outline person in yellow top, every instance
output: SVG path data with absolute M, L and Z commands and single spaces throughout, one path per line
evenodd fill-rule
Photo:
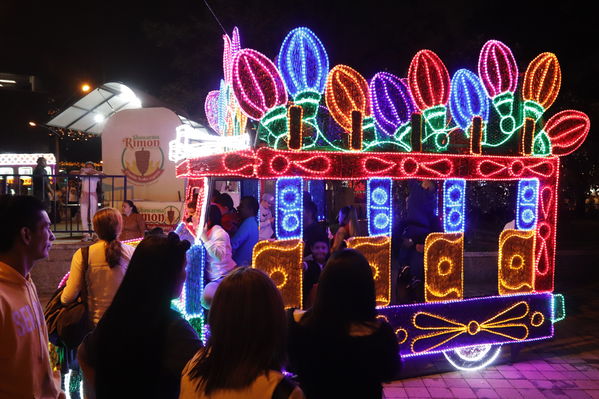
M 264 273 L 256 269 L 240 267 L 229 273 L 222 281 L 216 291 L 209 314 L 209 322 L 211 333 L 206 347 L 199 350 L 187 364 L 182 373 L 180 399 L 269 399 L 275 397 L 283 397 L 291 399 L 304 399 L 302 391 L 281 374 L 286 348 L 286 318 L 281 295 L 271 279 Z M 279 395 L 272 395 L 276 390 Z
M 0 398 L 39 398 L 48 399 L 65 398 L 64 393 L 60 389 L 60 374 L 52 370 L 49 359 L 47 330 L 43 312 L 34 283 L 31 278 L 30 273 L 36 261 L 47 257 L 55 237 L 50 229 L 51 224 L 42 202 L 31 196 L 0 196 L 0 218 L 2 225 L 0 232 Z
M 132 200 L 124 200 L 122 204 L 123 228 L 119 238 L 120 241 L 124 241 L 139 238 L 143 238 L 146 230 L 146 225 L 142 215 L 139 212 Z

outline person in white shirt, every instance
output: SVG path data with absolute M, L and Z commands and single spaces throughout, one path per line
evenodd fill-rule
M 269 193 L 264 193 L 260 205 L 259 213 L 260 217 L 259 232 L 259 240 L 266 240 L 272 238 L 274 231 L 273 232 L 274 218 L 271 209 L 274 203 L 274 199 L 273 195 Z
M 95 169 L 93 162 L 90 161 L 86 163 L 84 168 L 82 168 L 78 171 L 72 171 L 71 174 L 79 174 L 82 180 L 80 200 L 80 207 L 82 230 L 89 231 L 91 226 L 90 223 L 97 211 L 98 207 L 97 186 L 101 179 L 98 177 L 89 177 L 92 176 L 96 176 L 103 175 L 103 173 Z M 83 241 L 89 241 L 91 237 L 87 231 L 83 236 Z
M 117 238 L 122 229 L 122 217 L 119 211 L 113 208 L 103 208 L 95 214 L 93 221 L 94 229 L 98 235 L 99 241 L 89 247 L 87 274 L 83 275 L 83 261 L 81 249 L 77 250 L 72 259 L 69 277 L 61 297 L 61 302 L 65 305 L 76 300 L 84 283 L 87 285 L 87 300 L 90 317 L 94 325 L 97 324 L 112 301 L 122 281 L 134 251 L 133 247 L 120 243 Z
M 207 214 L 208 219 L 200 238 L 201 241 L 206 250 L 207 255 L 206 266 L 206 271 L 209 282 L 204 288 L 202 300 L 202 307 L 209 309 L 215 292 L 220 282 L 228 272 L 235 268 L 236 264 L 232 257 L 232 248 L 229 235 L 221 226 L 221 213 L 219 209 L 216 205 L 210 205 Z

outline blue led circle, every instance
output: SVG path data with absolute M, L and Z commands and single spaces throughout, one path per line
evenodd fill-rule
M 457 204 L 461 201 L 462 193 L 460 186 L 456 185 L 452 185 L 448 190 L 449 203 L 453 204 Z
M 281 224 L 282 224 L 283 229 L 288 232 L 292 232 L 299 228 L 300 222 L 300 221 L 298 217 L 295 213 L 289 213 L 284 216 Z
M 389 225 L 389 220 L 390 222 L 388 215 L 385 213 L 378 213 L 380 214 L 376 215 L 373 222 L 375 227 L 382 230 L 387 228 Z
M 379 187 L 372 191 L 371 196 L 372 201 L 377 205 L 381 206 L 385 204 L 386 203 L 388 199 L 388 194 L 383 188 Z
M 521 217 L 522 221 L 527 224 L 529 224 L 533 222 L 535 218 L 534 212 L 530 209 L 526 209 L 522 212 Z
M 529 186 L 525 186 L 522 191 L 522 200 L 528 203 L 533 201 L 534 197 L 534 191 L 533 187 Z
M 299 196 L 295 187 L 286 187 L 281 190 L 279 197 L 281 204 L 284 208 L 299 208 L 299 201 L 301 197 Z
M 457 227 L 460 225 L 461 221 L 461 215 L 459 211 L 455 210 L 451 210 L 447 218 L 447 222 L 449 226 L 453 227 Z

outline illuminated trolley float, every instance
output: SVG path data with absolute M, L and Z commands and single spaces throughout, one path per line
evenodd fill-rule
M 231 38 L 225 35 L 224 76 L 220 89 L 207 95 L 206 110 L 211 127 L 221 136 L 205 136 L 181 126 L 176 140 L 171 143 L 171 159 L 178 162 L 177 177 L 188 179 L 187 198 L 199 193 L 195 222 L 187 226 L 192 233 L 202 226 L 213 180 L 243 180 L 246 192 L 254 181 L 254 197 L 259 195 L 258 181 L 269 179 L 276 180 L 276 241 L 258 241 L 253 252 L 253 267 L 268 273 L 281 291 L 286 307 L 302 307 L 302 193 L 307 180 L 313 196 L 323 195 L 324 180 L 367 180 L 368 235 L 350 238 L 346 245 L 363 253 L 373 268 L 379 317 L 388 321 L 394 328 L 403 358 L 443 352 L 452 365 L 465 369 L 486 366 L 498 355 L 501 345 L 548 339 L 554 335 L 553 323 L 564 318 L 564 297 L 554 293 L 559 157 L 570 153 L 582 144 L 591 126 L 586 114 L 566 109 L 545 120 L 544 113 L 557 97 L 562 76 L 556 55 L 544 52 L 530 62 L 518 89 L 518 67 L 508 46 L 492 39 L 483 45 L 478 64 L 478 75 L 462 68 L 451 77 L 436 53 L 425 49 L 417 53 L 410 64 L 407 80 L 382 71 L 368 81 L 349 66 L 338 65 L 330 69 L 325 48 L 311 30 L 297 27 L 284 39 L 276 64 L 255 50 L 241 49 L 237 28 Z M 391 280 L 392 182 L 398 179 L 431 179 L 442 183 L 439 212 L 445 231 L 427 235 L 424 252 L 424 303 L 390 306 Z M 464 298 L 464 246 L 466 186 L 474 181 L 517 181 L 515 228 L 502 231 L 498 239 L 497 296 Z M 199 316 L 204 255 L 199 241 L 195 241 L 186 295 L 181 304 L 190 317 Z M 257 122 L 257 136 L 250 147 L 245 129 L 248 118 Z

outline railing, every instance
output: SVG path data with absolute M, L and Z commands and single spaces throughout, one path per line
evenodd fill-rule
M 127 177 L 123 175 L 84 175 L 64 174 L 39 176 L 12 174 L 2 174 L 0 178 L 0 194 L 17 195 L 28 195 L 35 196 L 43 202 L 50 217 L 53 233 L 68 233 L 71 237 L 76 233 L 90 233 L 93 229 L 91 224 L 95 210 L 104 207 L 113 207 L 120 209 L 122 201 L 127 200 L 128 194 Z

